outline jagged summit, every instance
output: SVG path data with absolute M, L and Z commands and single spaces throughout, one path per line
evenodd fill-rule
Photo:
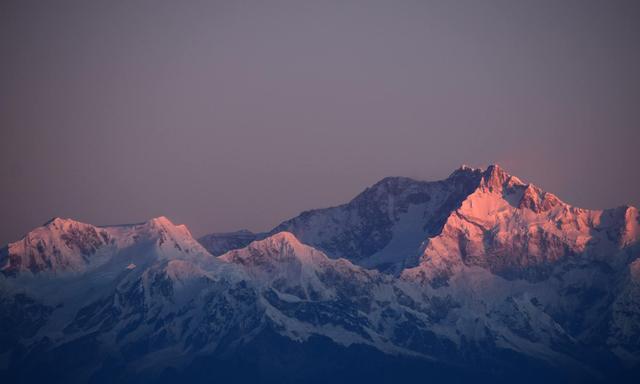
M 519 203 L 518 208 L 522 209 L 527 208 L 534 212 L 538 213 L 552 209 L 564 203 L 553 194 L 544 191 L 532 184 L 527 184 L 523 192 Z
M 497 189 L 501 188 L 507 181 L 510 177 L 510 175 L 497 165 L 490 165 L 483 173 L 481 184 L 490 189 L 496 188 Z
M 458 183 L 462 182 L 477 183 L 476 187 L 486 189 L 490 191 L 502 192 L 504 189 L 511 188 L 515 186 L 526 186 L 526 184 L 519 178 L 510 174 L 498 164 L 491 164 L 486 169 L 473 167 L 463 164 L 449 175 L 446 180 L 436 181 L 427 181 L 419 180 L 407 177 L 386 177 L 377 182 L 355 198 L 374 191 L 377 193 L 390 193 L 397 194 L 408 188 L 413 188 L 417 185 L 432 183 Z
M 420 181 L 409 177 L 399 176 L 388 176 L 390 177 L 385 177 L 372 185 L 370 188 L 373 189 L 383 188 L 391 186 L 405 185 L 413 183 L 418 183 L 422 181 Z
M 333 258 L 345 257 L 365 267 L 397 272 L 402 269 L 416 265 L 424 248 L 431 238 L 440 234 L 450 217 L 466 203 L 469 207 L 465 209 L 484 215 L 490 214 L 494 207 L 511 206 L 517 209 L 526 209 L 536 212 L 548 210 L 562 203 L 556 197 L 520 180 L 495 163 L 485 169 L 475 168 L 464 165 L 455 170 L 447 179 L 436 181 L 421 181 L 406 177 L 386 177 L 360 193 L 348 203 L 336 207 L 307 211 L 292 219 L 285 221 L 272 230 L 271 234 L 283 231 L 292 232 L 304 243 L 318 248 Z M 213 241 L 213 245 L 220 246 L 221 241 Z M 214 248 L 207 244 L 208 249 Z
M 265 257 L 276 260 L 290 259 L 291 258 L 308 261 L 313 258 L 322 257 L 326 258 L 326 256 L 309 246 L 301 243 L 293 233 L 284 231 L 273 234 L 263 239 L 251 242 L 246 248 L 239 250 L 230 252 L 219 257 L 223 260 L 229 261 L 241 259 L 244 263 L 251 262 L 256 262 L 256 258 L 264 259 Z
M 165 216 L 157 216 L 147 221 L 150 223 L 152 223 L 160 225 L 174 225 L 172 221 L 168 218 Z
M 54 217 L 42 224 L 42 226 L 56 225 L 58 226 L 66 224 L 75 223 L 80 223 L 79 221 L 72 219 L 69 218 L 57 217 L 58 216 Z
M 481 174 L 485 171 L 484 170 L 480 168 L 476 168 L 463 164 L 451 173 L 447 179 L 451 179 L 459 177 L 467 177 L 476 175 L 476 176 Z
M 473 169 L 469 172 L 480 173 L 481 175 L 479 182 L 478 188 L 484 189 L 493 192 L 502 192 L 506 189 L 512 188 L 516 186 L 523 186 L 524 184 L 520 179 L 510 174 L 497 164 L 493 164 L 488 166 L 485 170 L 479 169 Z
M 315 365 L 321 353 L 334 354 L 349 346 L 358 355 L 369 349 L 399 357 L 426 358 L 431 362 L 456 362 L 456 367 L 480 367 L 501 372 L 516 360 L 537 369 L 548 366 L 584 370 L 586 378 L 601 369 L 616 373 L 623 366 L 640 363 L 640 260 L 640 216 L 636 208 L 626 206 L 600 211 L 574 208 L 532 184 L 525 184 L 495 164 L 483 169 L 462 166 L 443 181 L 421 181 L 408 178 L 384 178 L 344 205 L 308 211 L 263 234 L 246 231 L 207 235 L 197 244 L 186 227 L 161 216 L 136 224 L 102 227 L 57 217 L 30 232 L 25 238 L 0 249 L 0 321 L 6 325 L 4 358 L 23 372 L 36 367 L 69 367 L 68 357 L 87 350 L 102 351 L 77 366 L 97 380 L 117 380 L 113 372 L 158 373 L 169 367 L 176 373 L 196 359 L 214 359 L 255 354 L 278 356 L 276 365 L 290 368 L 279 355 L 291 345 L 295 355 L 311 348 L 308 359 Z M 202 246 L 222 252 L 220 258 L 212 257 Z M 124 365 L 105 365 L 103 361 L 121 361 Z M 342 367 L 352 367 L 337 355 Z M 96 366 L 104 373 L 94 375 Z M 518 368 L 514 377 L 523 378 Z
M 42 232 L 46 231 L 55 232 L 68 232 L 80 228 L 94 227 L 93 225 L 70 218 L 54 217 L 53 218 L 44 223 L 39 227 L 35 228 L 31 233 L 38 231 Z
M 293 233 L 285 231 L 283 231 L 273 235 L 269 238 L 273 241 L 278 241 L 283 243 L 284 244 L 289 244 L 293 246 L 300 246 L 302 245 L 295 235 Z M 263 242 L 266 240 L 259 240 Z
M 223 262 L 242 266 L 245 271 L 255 281 L 261 284 L 274 285 L 278 291 L 291 295 L 297 296 L 298 300 L 309 300 L 332 296 L 337 284 L 341 284 L 340 280 L 347 279 L 351 283 L 363 281 L 376 273 L 372 271 L 366 271 L 343 259 L 333 260 L 322 252 L 308 245 L 303 244 L 293 233 L 284 231 L 253 242 L 244 248 L 230 251 L 219 257 Z
M 510 174 L 498 164 L 491 164 L 485 169 L 471 167 L 463 165 L 451 174 L 450 178 L 471 175 L 480 175 L 478 182 L 477 190 L 483 192 L 495 193 L 505 199 L 509 200 L 516 208 L 523 209 L 529 209 L 535 212 L 546 211 L 564 203 L 558 197 L 551 193 L 545 191 L 531 183 L 526 183 L 516 176 Z
M 64 270 L 77 271 L 82 270 L 99 250 L 111 242 L 111 238 L 107 232 L 89 224 L 82 223 L 69 219 L 56 218 L 50 220 L 40 227 L 36 228 L 27 234 L 20 240 L 7 245 L 0 260 L 0 269 L 3 274 L 13 275 L 25 271 L 29 271 L 34 274 L 44 271 L 60 271 Z
M 160 216 L 141 223 L 109 226 L 97 226 L 66 218 L 55 217 L 28 233 L 20 240 L 6 245 L 0 255 L 0 269 L 4 275 L 15 275 L 27 271 L 33 274 L 47 272 L 55 274 L 71 272 L 80 273 L 107 262 L 112 256 L 134 247 L 149 248 L 148 253 L 156 253 L 160 256 L 170 258 L 182 258 L 183 254 L 208 256 L 206 250 L 194 239 L 185 225 L 175 225 L 166 216 Z
M 528 209 L 534 212 L 538 213 L 549 210 L 561 205 L 566 205 L 559 198 L 551 193 L 545 191 L 531 183 L 525 183 L 516 176 L 511 175 L 498 165 L 494 164 L 489 166 L 482 174 L 482 178 L 478 189 L 484 192 L 495 193 L 499 195 L 504 199 L 509 201 L 515 208 L 522 209 Z
M 328 268 L 337 263 L 343 264 L 349 262 L 331 260 L 323 253 L 310 246 L 301 243 L 292 233 L 283 231 L 272 235 L 263 239 L 254 241 L 244 248 L 229 251 L 218 258 L 224 262 L 243 266 L 248 274 L 256 281 L 263 283 L 279 281 L 278 286 L 282 289 L 289 287 L 306 286 L 305 291 L 313 290 L 318 293 L 313 296 L 321 295 L 329 289 L 320 283 L 317 272 Z M 304 294 L 305 298 L 311 297 Z
M 463 200 L 478 187 L 482 174 L 476 170 L 461 170 L 455 175 L 445 180 L 435 181 L 421 181 L 405 177 L 387 177 L 376 183 L 359 194 L 348 203 L 335 207 L 306 211 L 296 217 L 282 223 L 268 233 L 273 234 L 283 231 L 293 232 L 303 243 L 314 246 L 333 258 L 347 258 L 363 266 L 384 269 L 398 270 L 409 264 L 416 262 L 421 244 L 428 238 L 438 233 L 451 211 L 459 207 Z
M 472 167 L 466 164 L 461 164 L 457 171 L 483 171 L 479 168 Z
M 173 233 L 175 235 L 190 238 L 192 237 L 191 233 L 185 224 L 181 224 L 177 225 L 173 223 L 170 219 L 165 216 L 160 216 L 151 219 L 144 223 L 148 226 Z
M 114 228 L 147 226 L 160 228 L 185 227 L 184 225 L 175 225 L 170 219 L 165 216 L 158 216 L 142 222 L 135 223 L 108 225 L 101 225 L 99 226 L 83 222 L 70 218 L 54 217 L 44 223 L 41 227 L 49 228 L 53 228 L 61 230 L 67 229 L 71 226 L 91 226 L 97 228 Z
M 407 177 L 402 177 L 398 176 L 396 177 L 386 177 L 375 183 L 354 197 L 351 201 L 355 203 L 373 199 L 384 199 L 388 196 L 396 196 L 415 190 L 419 190 L 425 187 L 423 185 L 430 183 L 426 181 L 422 181 Z
M 390 190 L 422 184 L 442 182 L 446 182 L 448 180 L 452 180 L 464 178 L 477 179 L 479 182 L 479 177 L 484 175 L 488 172 L 493 172 L 494 168 L 504 172 L 498 165 L 491 165 L 486 170 L 481 168 L 476 168 L 463 164 L 451 173 L 446 179 L 438 181 L 421 180 L 404 176 L 388 176 L 383 178 L 366 189 L 363 193 L 370 190 L 378 190 L 385 189 Z
M 346 258 L 359 265 L 391 273 L 399 273 L 405 269 L 417 266 L 427 252 L 432 255 L 460 252 L 466 254 L 485 251 L 498 245 L 503 248 L 511 240 L 518 251 L 500 250 L 501 270 L 507 270 L 515 263 L 520 265 L 562 260 L 561 254 L 568 252 L 580 252 L 598 231 L 594 229 L 603 213 L 571 207 L 552 194 L 509 173 L 498 164 L 492 164 L 483 169 L 462 165 L 446 179 L 437 181 L 421 181 L 406 177 L 386 177 L 369 187 L 345 204 L 330 208 L 310 210 L 282 223 L 266 234 L 230 235 L 208 235 L 200 241 L 212 254 L 222 254 L 229 250 L 246 246 L 249 242 L 283 231 L 291 232 L 304 244 L 308 244 L 322 251 L 332 258 Z M 620 229 L 621 233 L 635 233 L 633 219 L 622 220 L 623 213 L 618 213 L 615 225 L 632 229 Z M 455 237 L 442 249 L 436 249 L 438 239 L 449 234 Z M 456 246 L 453 252 L 451 247 L 460 241 L 467 241 L 480 249 L 474 250 Z M 509 252 L 527 256 L 503 258 Z M 625 235 L 625 241 L 632 242 L 634 237 Z M 518 238 L 511 239 L 509 234 L 517 234 Z M 476 238 L 467 238 L 477 231 Z M 621 237 L 611 233 L 610 238 Z M 516 261 L 519 257 L 529 259 Z M 633 212 L 626 216 L 635 217 Z

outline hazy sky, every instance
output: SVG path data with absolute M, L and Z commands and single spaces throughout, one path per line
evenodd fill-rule
M 98 224 L 135 222 L 162 215 L 188 225 L 195 234 L 244 228 L 265 230 L 303 210 L 342 203 L 384 176 L 399 175 L 429 180 L 443 178 L 462 163 L 479 166 L 497 162 L 511 172 L 552 192 L 568 202 L 591 209 L 628 204 L 640 205 L 640 3 L 636 1 L 321 1 L 2 1 L 0 7 L 0 243 L 14 240 L 55 215 Z

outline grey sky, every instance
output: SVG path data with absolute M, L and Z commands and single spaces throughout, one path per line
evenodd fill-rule
M 344 202 L 382 177 L 394 175 L 428 179 L 441 179 L 462 163 L 479 166 L 497 162 L 513 174 L 537 184 L 573 204 L 590 208 L 610 207 L 628 203 L 640 206 L 640 4 L 636 1 L 289 1 L 57 1 L 53 2 L 1 1 L 0 13 L 0 243 L 11 241 L 55 215 L 100 224 L 134 222 L 161 215 L 188 225 L 195 234 L 243 228 L 265 230 L 300 211 Z

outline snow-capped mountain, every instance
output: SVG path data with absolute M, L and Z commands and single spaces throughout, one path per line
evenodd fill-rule
M 433 182 L 418 181 L 406 178 L 385 178 L 360 194 L 347 204 L 329 208 L 306 211 L 295 217 L 280 224 L 266 234 L 243 233 L 245 240 L 234 245 L 235 233 L 205 236 L 201 240 L 203 246 L 217 254 L 246 245 L 248 241 L 283 231 L 291 232 L 304 243 L 323 251 L 331 258 L 346 258 L 358 265 L 396 274 L 420 276 L 430 279 L 448 274 L 444 269 L 471 264 L 489 267 L 494 272 L 502 275 L 522 273 L 531 275 L 544 273 L 543 270 L 571 255 L 587 253 L 603 255 L 626 248 L 640 240 L 640 227 L 637 208 L 628 206 L 605 210 L 588 210 L 570 206 L 551 194 L 508 174 L 496 164 L 484 170 L 462 166 L 444 180 Z M 428 265 L 423 272 L 419 266 Z M 442 259 L 442 267 L 436 266 Z
M 507 278 L 523 278 L 527 280 L 541 280 L 550 277 L 559 266 L 568 263 L 580 262 L 586 258 L 593 262 L 601 262 L 615 269 L 628 265 L 630 257 L 635 256 L 626 251 L 640 240 L 640 222 L 637 208 L 627 206 L 603 211 L 575 208 L 561 201 L 554 195 L 543 191 L 531 184 L 525 184 L 496 166 L 491 166 L 484 173 L 477 188 L 463 201 L 461 205 L 450 213 L 439 234 L 429 238 L 421 255 L 419 266 L 404 271 L 403 275 L 429 280 L 442 279 L 464 266 L 480 266 Z
M 399 271 L 408 266 L 415 265 L 420 255 L 420 248 L 425 239 L 438 234 L 449 215 L 476 187 L 482 175 L 480 171 L 464 168 L 463 172 L 454 172 L 447 180 L 432 182 L 417 181 L 407 178 L 393 177 L 385 178 L 360 194 L 347 204 L 330 208 L 307 211 L 292 219 L 283 222 L 269 233 L 288 231 L 295 234 L 302 241 L 326 252 L 331 257 L 343 257 L 367 268 L 376 268 L 382 270 Z
M 175 226 L 165 217 L 158 217 L 143 223 L 128 225 L 105 227 L 99 227 L 69 219 L 55 218 L 30 232 L 22 240 L 9 244 L 1 250 L 0 271 L 5 275 L 23 274 L 27 272 L 34 274 L 60 274 L 77 273 L 96 268 L 122 253 L 130 253 L 141 248 L 149 248 L 140 251 L 139 255 L 122 255 L 118 257 L 123 260 L 131 260 L 154 253 L 159 257 L 173 258 L 177 254 L 198 257 L 211 256 L 191 235 L 185 225 Z
M 130 381 L 137 370 L 153 372 L 160 368 L 190 360 L 200 353 L 215 349 L 231 332 L 249 333 L 258 329 L 248 325 L 254 316 L 249 315 L 257 302 L 247 284 L 245 274 L 239 269 L 212 256 L 191 235 L 184 225 L 175 225 L 164 216 L 139 224 L 105 227 L 98 227 L 66 219 L 55 219 L 27 234 L 23 239 L 4 248 L 0 261 L 3 266 L 0 281 L 0 322 L 8 327 L 3 327 L 0 371 L 11 381 L 37 381 L 35 375 L 60 375 L 60 381 L 87 381 L 94 373 L 105 376 L 103 357 L 128 360 L 123 366 Z M 76 363 L 77 356 L 90 351 L 80 363 Z M 179 359 L 183 355 L 188 355 L 189 359 Z M 140 350 L 141 343 L 149 346 Z
M 342 206 L 305 212 L 264 234 L 245 232 L 208 235 L 196 242 L 186 227 L 162 217 L 138 224 L 100 227 L 67 219 L 54 219 L 0 250 L 0 377 L 5 382 L 63 381 L 88 382 L 160 382 L 220 380 L 226 382 L 396 382 L 431 376 L 435 381 L 574 381 L 632 380 L 640 366 L 640 217 L 636 208 L 624 207 L 601 211 L 578 209 L 493 165 L 484 170 L 461 167 L 444 181 L 427 182 L 387 177 Z
M 540 309 L 531 303 L 524 285 L 516 290 L 508 281 L 500 278 L 493 281 L 490 274 L 475 270 L 463 277 L 451 288 L 435 289 L 396 279 L 392 276 L 357 266 L 345 259 L 331 259 L 321 252 L 302 243 L 291 233 L 281 232 L 224 255 L 219 259 L 241 266 L 260 287 L 267 306 L 267 315 L 292 339 L 307 340 L 312 334 L 325 336 L 340 344 L 368 344 L 389 353 L 401 353 L 437 359 L 449 358 L 464 361 L 469 350 L 460 347 L 467 342 L 469 348 L 486 352 L 488 357 L 497 350 L 516 351 L 541 360 L 550 359 L 572 361 L 572 355 L 552 349 L 551 343 L 571 348 L 572 338 Z M 503 318 L 511 318 L 514 324 L 504 324 Z M 500 335 L 500 344 L 488 336 Z M 475 294 L 473 290 L 481 290 L 484 294 Z

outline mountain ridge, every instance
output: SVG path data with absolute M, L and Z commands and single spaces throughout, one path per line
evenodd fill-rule
M 300 380 L 310 380 L 317 369 L 337 371 L 342 364 L 329 356 L 349 356 L 348 366 L 366 366 L 363 356 L 373 356 L 380 361 L 414 361 L 418 377 L 459 369 L 490 382 L 537 382 L 543 377 L 548 382 L 605 382 L 623 373 L 631 383 L 640 366 L 640 216 L 633 206 L 594 211 L 575 207 L 495 166 L 484 170 L 462 167 L 440 182 L 421 182 L 406 178 L 386 178 L 363 191 L 348 203 L 331 208 L 307 211 L 265 233 L 237 232 L 217 235 L 217 258 L 184 227 L 163 216 L 133 225 L 98 226 L 56 217 L 0 251 L 0 377 L 19 382 L 40 382 L 40 374 L 81 382 L 110 380 L 158 382 L 166 375 L 192 374 L 200 358 L 234 359 L 251 350 L 243 365 L 261 372 L 263 368 L 280 378 L 292 375 L 276 358 L 285 347 L 299 351 L 299 356 L 285 355 L 305 368 Z M 347 353 L 354 348 L 364 354 L 360 358 Z
M 331 257 L 345 257 L 362 266 L 396 274 L 407 268 L 417 266 L 430 240 L 441 232 L 450 216 L 454 215 L 459 207 L 475 192 L 481 191 L 489 193 L 496 192 L 496 200 L 504 199 L 520 212 L 529 211 L 541 216 L 557 207 L 565 207 L 582 212 L 603 212 L 612 210 L 588 210 L 574 207 L 564 202 L 552 193 L 543 190 L 532 183 L 525 183 L 495 164 L 483 169 L 462 166 L 455 170 L 445 180 L 431 181 L 421 181 L 405 177 L 386 177 L 369 187 L 345 204 L 327 208 L 304 211 L 294 218 L 286 220 L 269 231 L 262 233 L 247 233 L 240 238 L 223 234 L 202 236 L 199 241 L 214 254 L 219 255 L 228 250 L 245 246 L 253 241 L 281 231 L 290 231 L 304 242 L 324 251 Z M 633 227 L 631 218 L 626 226 Z M 628 241 L 638 237 L 633 234 Z
M 55 217 L 25 235 L 22 239 L 4 246 L 0 255 L 0 272 L 7 275 L 28 271 L 33 274 L 44 272 L 58 273 L 73 272 L 77 273 L 91 266 L 93 262 L 104 262 L 103 254 L 116 252 L 120 248 L 129 247 L 138 242 L 150 242 L 161 248 L 169 240 L 177 250 L 183 248 L 188 252 L 207 254 L 209 253 L 194 239 L 186 226 L 174 224 L 163 215 L 140 223 L 105 226 L 97 226 L 70 219 Z

